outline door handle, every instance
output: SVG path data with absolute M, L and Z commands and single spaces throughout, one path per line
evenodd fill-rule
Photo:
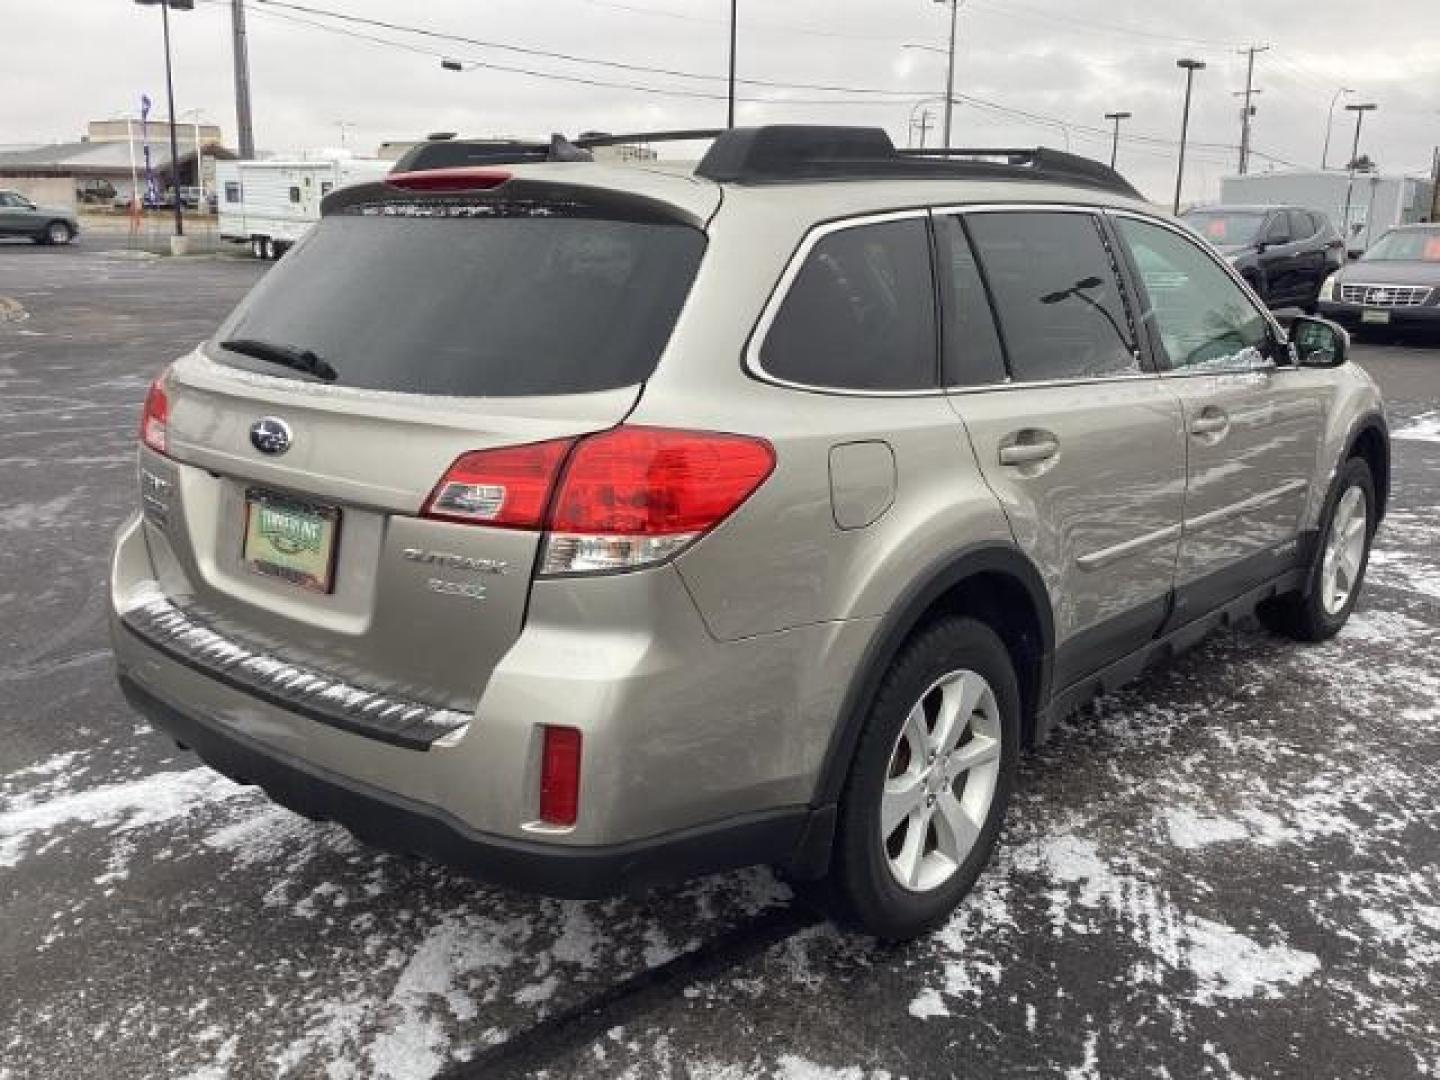
M 1046 436 L 1031 441 L 1001 445 L 998 454 L 1000 464 L 1015 466 L 1032 464 L 1050 459 L 1058 452 L 1059 446 L 1058 440 Z
M 1217 409 L 1207 408 L 1192 422 L 1190 430 L 1192 434 L 1200 436 L 1225 433 L 1229 426 L 1229 418 L 1225 413 Z

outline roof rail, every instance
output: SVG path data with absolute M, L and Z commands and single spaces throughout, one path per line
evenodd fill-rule
M 1142 197 L 1118 172 L 1099 162 L 1047 148 L 1013 149 L 946 148 L 897 151 L 884 129 L 812 125 L 773 125 L 764 127 L 731 129 L 718 135 L 695 171 L 697 175 L 720 182 L 751 183 L 777 183 L 813 180 L 890 179 L 931 178 L 1029 180 L 1092 186 L 1136 198 Z
M 474 139 L 456 138 L 452 133 L 438 133 L 412 147 L 396 162 L 393 171 L 402 172 L 481 165 L 515 164 L 528 162 L 592 161 L 591 148 L 640 143 L 712 139 L 722 134 L 724 129 L 693 129 L 622 134 L 587 133 L 573 140 L 559 133 L 552 134 L 550 141 L 501 139 Z

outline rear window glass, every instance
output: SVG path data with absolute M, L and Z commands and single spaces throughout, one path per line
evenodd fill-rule
M 223 364 L 276 376 L 306 378 L 289 368 L 219 348 L 221 341 L 244 339 L 313 352 L 336 372 L 335 385 L 390 391 L 455 396 L 553 395 L 599 391 L 637 384 L 652 374 L 693 281 L 705 244 L 703 233 L 685 225 L 571 217 L 432 218 L 343 215 L 325 217 L 255 288 L 215 336 L 212 355 Z

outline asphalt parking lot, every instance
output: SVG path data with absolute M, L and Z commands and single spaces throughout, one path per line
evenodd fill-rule
M 1028 763 L 1000 856 L 942 932 L 907 947 L 884 947 L 812 920 L 766 870 L 716 877 L 636 899 L 584 904 L 514 896 L 359 846 L 340 828 L 312 824 L 205 770 L 132 716 L 114 687 L 102 617 L 109 535 L 132 505 L 132 444 L 143 390 L 160 365 L 201 339 L 265 267 L 236 258 L 158 259 L 0 245 L 0 916 L 0 1079 L 511 1076 L 827 1080 L 915 1077 L 1420 1077 L 1440 1075 L 1440 403 L 1440 346 L 1360 345 L 1355 356 L 1386 388 L 1395 435 L 1395 492 L 1357 617 L 1335 643 L 1300 648 L 1250 628 L 1230 632 L 1071 719 Z

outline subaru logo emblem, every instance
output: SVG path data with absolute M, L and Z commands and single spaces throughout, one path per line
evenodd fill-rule
M 277 455 L 285 453 L 291 445 L 292 433 L 288 424 L 283 420 L 273 417 L 265 417 L 256 421 L 250 428 L 250 441 L 255 448 L 262 453 L 270 455 Z

